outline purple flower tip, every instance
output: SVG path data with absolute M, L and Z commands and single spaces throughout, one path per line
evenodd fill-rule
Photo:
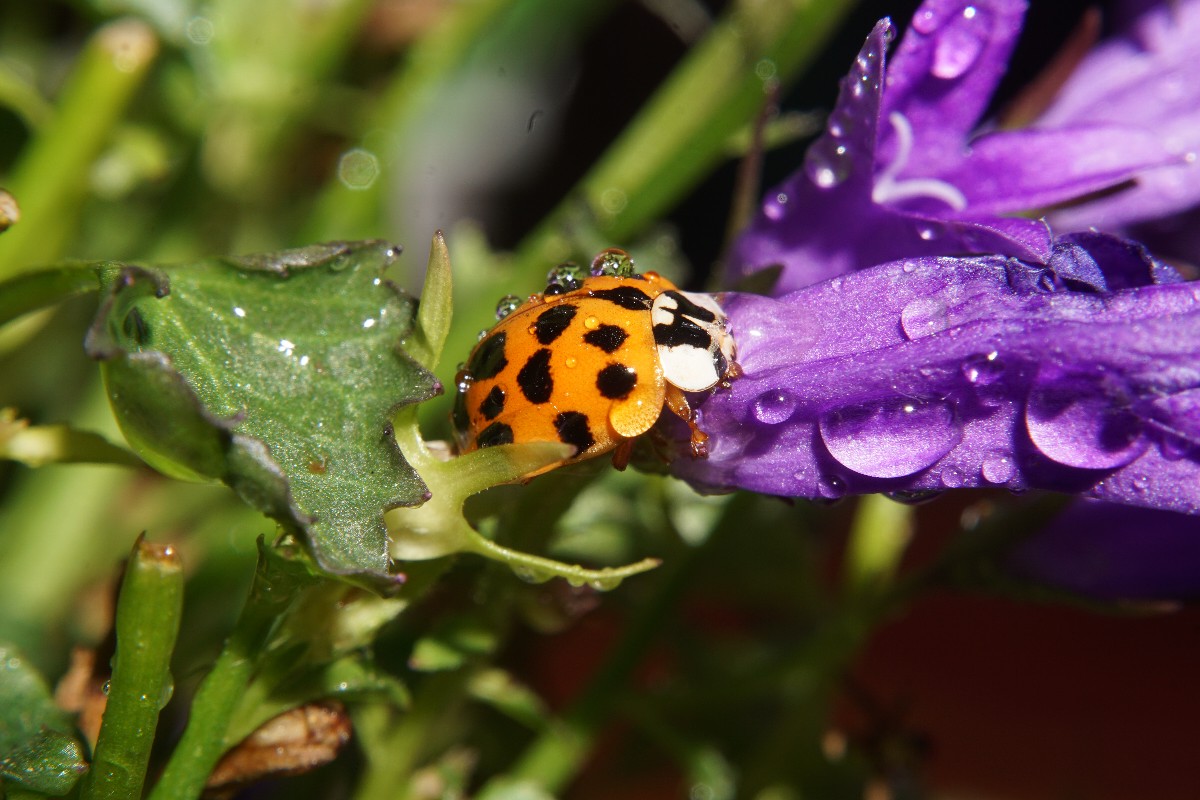
M 835 278 L 776 299 L 734 294 L 725 299 L 745 375 L 699 405 L 699 424 L 711 437 L 708 459 L 676 458 L 672 470 L 700 487 L 718 491 L 739 488 L 791 497 L 834 498 L 851 492 L 923 493 L 963 487 L 1041 488 L 1178 511 L 1200 513 L 1200 286 L 1182 283 L 1171 269 L 1150 259 L 1139 246 L 1095 233 L 1060 240 L 1044 266 L 998 256 L 969 258 L 925 257 L 893 262 Z
M 1016 215 L 1079 199 L 1149 174 L 1179 181 L 1181 156 L 1156 127 L 1138 123 L 1140 116 L 1117 110 L 1103 115 L 1072 105 L 1023 130 L 989 130 L 980 123 L 1020 32 L 1026 4 L 1023 0 L 928 0 L 919 8 L 889 64 L 886 53 L 893 29 L 885 19 L 874 28 L 845 79 L 823 135 L 809 148 L 803 168 L 767 194 L 760 214 L 734 245 L 727 261 L 734 279 L 777 264 L 783 267 L 777 291 L 781 293 L 871 265 L 907 257 L 998 253 L 1042 264 L 1050 257 L 1052 238 L 1046 223 Z M 1167 204 L 1180 209 L 1179 198 L 1195 198 L 1185 192 L 1174 192 Z M 1164 71 L 1142 70 L 1141 77 L 1152 78 Z

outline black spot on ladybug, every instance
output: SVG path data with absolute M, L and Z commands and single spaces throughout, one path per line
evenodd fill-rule
M 577 307 L 568 303 L 562 303 L 547 310 L 539 315 L 534 325 L 536 337 L 541 344 L 546 345 L 550 344 L 558 338 L 567 328 L 577 312 Z
M 598 373 L 596 383 L 597 387 L 603 396 L 610 399 L 622 399 L 628 396 L 637 384 L 637 378 L 636 371 L 626 365 L 615 363 L 605 367 Z
M 690 346 L 702 349 L 711 349 L 712 340 L 708 332 L 691 320 L 677 315 L 669 325 L 657 324 L 653 325 L 653 333 L 656 344 L 669 347 L 684 346 Z
M 494 386 L 479 406 L 479 412 L 489 421 L 494 419 L 503 411 L 506 397 L 503 389 L 499 386 Z
M 505 354 L 506 334 L 503 330 L 495 333 L 481 342 L 474 352 L 466 366 L 466 370 L 474 380 L 485 380 L 494 377 L 507 366 L 508 362 Z
M 674 291 L 668 291 L 664 293 L 676 302 L 677 308 L 673 313 L 682 314 L 693 319 L 705 322 L 712 322 L 716 320 L 716 316 L 713 312 L 694 303 L 681 293 Z
M 493 422 L 477 435 L 476 440 L 476 445 L 480 448 L 489 447 L 513 443 L 514 439 L 513 429 L 508 425 L 498 422 Z
M 583 337 L 585 342 L 599 348 L 605 352 L 611 354 L 619 348 L 627 338 L 627 334 L 620 326 L 608 324 L 601 324 L 598 328 L 587 332 Z
M 630 310 L 647 310 L 651 308 L 652 304 L 650 296 L 638 288 L 631 286 L 622 286 L 610 289 L 595 290 L 590 293 L 594 297 L 611 302 L 620 307 Z
M 574 411 L 569 411 L 558 414 L 554 422 L 560 441 L 578 447 L 576 455 L 583 452 L 594 444 L 595 440 L 589 428 L 586 414 Z
M 534 404 L 546 403 L 550 398 L 553 391 L 553 382 L 549 366 L 551 351 L 543 347 L 532 355 L 518 373 L 517 382 L 522 392 L 528 401 Z
M 468 412 L 466 404 L 466 392 L 457 392 L 452 411 L 452 424 L 455 430 L 459 432 L 464 432 L 468 429 L 470 424 Z

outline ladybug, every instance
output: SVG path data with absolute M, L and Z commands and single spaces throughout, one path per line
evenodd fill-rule
M 692 456 L 707 456 L 707 435 L 697 427 L 686 393 L 725 387 L 741 373 L 735 361 L 735 346 L 726 315 L 710 296 L 681 291 L 658 273 L 636 274 L 632 260 L 623 250 L 611 249 L 598 254 L 587 277 L 578 266 L 566 264 L 551 271 L 545 293 L 531 296 L 522 304 L 517 297 L 505 297 L 497 308 L 498 324 L 482 335 L 456 379 L 457 391 L 452 420 L 460 452 L 515 442 L 560 441 L 577 447 L 567 463 L 614 451 L 613 464 L 620 470 L 627 465 L 635 438 L 649 431 L 666 407 L 690 426 Z M 556 463 L 525 476 L 531 477 L 561 465 Z

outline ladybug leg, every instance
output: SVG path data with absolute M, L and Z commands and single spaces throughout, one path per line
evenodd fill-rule
M 707 441 L 709 436 L 699 429 L 695 422 L 695 412 L 691 407 L 683 391 L 672 385 L 668 385 L 665 398 L 666 405 L 673 413 L 687 423 L 691 431 L 690 446 L 693 458 L 707 457 L 708 453 Z
M 613 454 L 612 465 L 619 471 L 624 471 L 630 462 L 631 457 L 635 440 L 632 437 L 628 439 L 623 439 L 616 447 Z

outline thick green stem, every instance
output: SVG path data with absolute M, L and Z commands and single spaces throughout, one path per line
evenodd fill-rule
M 116 611 L 117 647 L 104 715 L 90 771 L 84 779 L 81 797 L 85 800 L 139 797 L 142 790 L 160 710 L 169 698 L 172 687 L 169 666 L 179 628 L 183 599 L 183 575 L 181 562 L 173 548 L 149 543 L 139 538 L 128 563 Z
M 227 741 L 231 718 L 254 672 L 260 655 L 279 619 L 297 597 L 295 578 L 276 570 L 260 539 L 260 560 L 247 602 L 235 628 L 212 670 L 202 683 L 193 701 L 192 713 L 185 731 L 159 781 L 150 795 L 151 800 L 192 800 L 200 795 L 212 770 L 231 742 Z

